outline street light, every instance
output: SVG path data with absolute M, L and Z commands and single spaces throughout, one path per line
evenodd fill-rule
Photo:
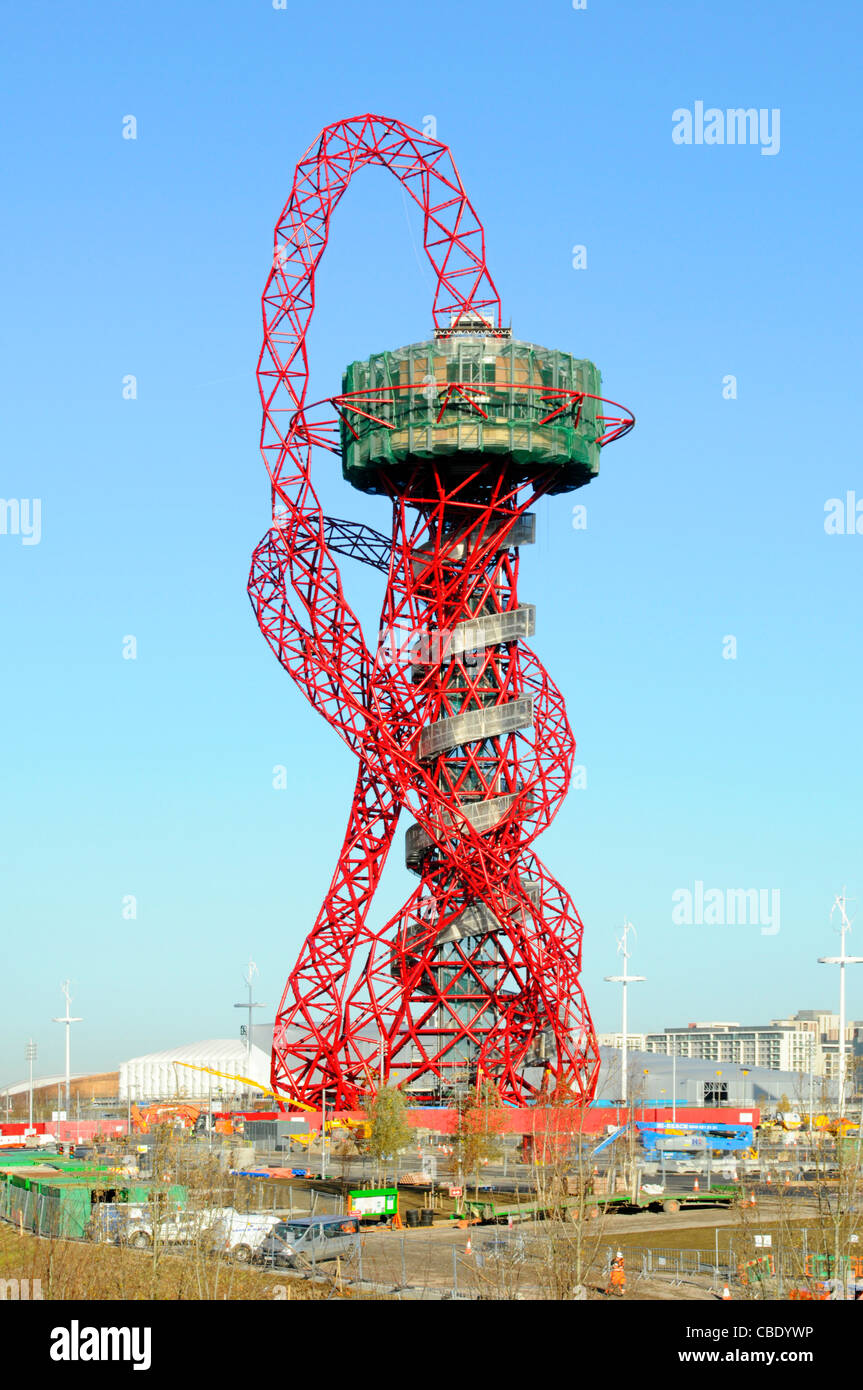
M 845 986 L 845 969 L 847 965 L 863 963 L 863 958 L 846 955 L 845 942 L 846 933 L 851 930 L 851 923 L 847 915 L 845 890 L 837 896 L 830 913 L 831 919 L 838 908 L 841 920 L 840 934 L 841 940 L 841 948 L 839 956 L 818 958 L 819 962 L 839 966 L 840 976 L 839 1007 L 838 1078 L 838 1117 L 840 1124 L 844 1114 L 846 1076 L 846 1041 L 845 1037 L 846 1021 Z
M 32 1130 L 33 1126 L 33 1063 L 37 1056 L 37 1044 L 30 1039 L 26 1045 L 25 1052 L 25 1057 L 29 1064 L 29 1123 L 28 1127 Z
M 625 920 L 622 935 L 619 940 L 617 950 L 623 957 L 623 975 L 604 977 L 607 982 L 622 984 L 622 1035 L 621 1058 L 621 1100 L 624 1107 L 627 1102 L 627 1028 L 628 1024 L 627 1013 L 627 986 L 631 983 L 642 982 L 647 978 L 628 974 L 628 963 L 629 955 L 628 936 L 629 932 L 635 933 L 635 929 L 629 920 Z
M 321 1179 L 326 1178 L 326 1089 L 322 1089 L 321 1135 Z

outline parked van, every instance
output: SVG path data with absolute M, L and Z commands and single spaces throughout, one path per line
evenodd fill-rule
M 320 1216 L 287 1220 L 282 1219 L 267 1236 L 260 1247 L 259 1258 L 271 1265 L 295 1268 L 301 1264 L 311 1264 L 339 1257 L 348 1260 L 352 1259 L 359 1249 L 360 1235 L 360 1217 L 354 1216 Z
M 218 1239 L 215 1243 L 216 1247 L 225 1250 L 236 1263 L 248 1263 L 259 1254 L 263 1243 L 273 1230 L 283 1222 L 283 1218 L 275 1214 L 240 1213 L 234 1209 L 223 1209 L 220 1213 L 217 1227 Z
M 118 1244 L 127 1242 L 130 1230 L 139 1228 L 147 1220 L 148 1212 L 146 1205 L 117 1202 L 96 1202 L 92 1205 L 90 1221 L 87 1228 L 87 1238 L 96 1241 Z
M 179 1210 L 174 1214 L 163 1218 L 155 1228 L 159 1245 L 209 1245 L 217 1225 L 217 1217 L 209 1211 L 188 1212 Z M 145 1207 L 134 1207 L 116 1222 L 116 1240 L 138 1249 L 146 1249 L 153 1245 L 154 1229 L 151 1213 Z

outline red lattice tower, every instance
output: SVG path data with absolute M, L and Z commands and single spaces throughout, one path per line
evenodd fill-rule
M 534 608 L 517 600 L 520 548 L 535 536 L 531 505 L 544 495 L 580 488 L 597 473 L 600 447 L 632 429 L 632 416 L 598 396 L 599 375 L 592 363 L 510 338 L 485 260 L 484 234 L 446 146 L 386 117 L 366 115 L 328 127 L 298 164 L 291 196 L 276 225 L 274 262 L 263 296 L 264 340 L 257 370 L 264 414 L 261 447 L 272 485 L 273 525 L 254 553 L 249 590 L 261 631 L 287 672 L 358 757 L 357 781 L 338 863 L 326 898 L 287 983 L 276 1021 L 272 1072 L 274 1089 L 298 1099 L 349 1108 L 384 1079 L 425 1100 L 444 1100 L 458 1083 L 490 1079 L 506 1102 L 525 1103 L 553 1091 L 584 1102 L 592 1097 L 599 1065 L 595 1037 L 579 982 L 582 924 L 572 901 L 531 850 L 566 795 L 575 747 L 561 695 L 525 641 L 534 631 Z M 306 337 L 314 308 L 316 268 L 327 242 L 331 215 L 357 168 L 378 164 L 393 171 L 424 213 L 424 246 L 437 277 L 433 338 L 350 366 L 341 396 L 309 405 Z M 348 482 L 390 500 L 391 535 L 323 515 L 311 478 L 311 453 L 318 446 L 340 454 Z M 343 591 L 337 554 L 373 564 L 387 576 L 378 645 L 370 648 Z M 409 814 L 404 853 L 418 885 L 398 915 L 382 927 L 371 918 L 373 898 L 403 809 Z

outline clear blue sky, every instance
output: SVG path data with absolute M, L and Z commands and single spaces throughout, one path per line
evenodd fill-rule
M 566 697 L 588 788 L 573 792 L 538 847 L 585 917 L 584 981 L 599 1028 L 616 1024 L 615 934 L 625 913 L 637 924 L 635 1028 L 722 1017 L 752 1021 L 834 1001 L 837 980 L 814 960 L 833 949 L 828 908 L 839 887 L 862 899 L 860 589 L 863 537 L 825 535 L 824 502 L 863 489 L 860 443 L 860 11 L 856 4 L 595 0 L 539 4 L 313 5 L 151 3 L 8 8 L 2 105 L 4 189 L 1 497 L 42 499 L 42 542 L 0 535 L 2 709 L 0 1080 L 20 1078 L 27 1036 L 40 1043 L 40 1072 L 62 1067 L 61 978 L 73 978 L 76 1069 L 114 1066 L 125 1056 L 238 1029 L 243 964 L 251 951 L 261 968 L 257 996 L 273 1008 L 335 864 L 355 768 L 350 755 L 279 669 L 258 632 L 244 592 L 251 551 L 269 522 L 254 371 L 272 232 L 299 157 L 324 124 L 371 109 L 418 126 L 433 114 L 486 228 L 490 264 L 516 335 L 596 360 L 608 394 L 637 413 L 636 433 L 608 450 L 589 490 L 541 505 L 538 544 L 523 556 L 521 595 L 538 606 L 536 646 Z M 329 393 L 348 360 L 427 336 L 431 282 L 416 253 L 422 233 L 389 175 L 367 170 L 341 203 L 321 275 L 311 350 L 315 395 Z M 673 924 L 671 894 L 699 880 L 708 887 L 780 889 L 781 930 Z M 672 142 L 672 112 L 695 105 L 781 110 L 781 149 Z M 350 491 L 327 455 L 317 473 L 327 511 L 382 525 L 385 504 Z M 381 579 L 345 563 L 346 589 L 372 623 Z M 413 886 L 395 853 L 378 904 L 384 921 Z M 850 1013 L 863 1017 L 863 969 L 849 990 Z M 588 530 L 571 529 L 571 501 L 588 503 Z M 289 791 L 272 789 L 272 768 L 289 765 Z M 121 399 L 126 374 L 138 377 L 138 400 Z M 137 921 L 122 919 L 123 896 L 138 898 Z M 573 245 L 587 246 L 587 269 L 572 269 Z M 122 660 L 124 636 L 137 637 L 137 661 Z M 737 377 L 738 399 L 722 399 L 726 375 Z M 737 637 L 737 660 L 722 659 L 725 636 Z M 131 113 L 139 138 L 121 138 Z

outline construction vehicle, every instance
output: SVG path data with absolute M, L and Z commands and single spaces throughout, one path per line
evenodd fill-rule
M 796 1112 L 778 1112 L 774 1119 L 764 1121 L 761 1126 L 761 1130 L 766 1133 L 778 1130 L 786 1132 L 812 1131 L 833 1136 L 853 1137 L 859 1134 L 859 1122 L 844 1116 L 840 1119 L 820 1113 L 810 1115 Z
M 717 1151 L 742 1153 L 754 1149 L 754 1130 L 752 1125 L 689 1122 L 680 1124 L 662 1121 L 638 1122 L 633 1126 L 642 1143 L 645 1159 L 654 1160 L 663 1155 L 670 1160 L 688 1159 L 695 1154 Z M 590 1155 L 591 1160 L 632 1130 L 629 1122 L 618 1127 L 594 1148 Z
M 246 1076 L 228 1073 L 203 1065 L 180 1061 L 175 1061 L 173 1065 L 185 1067 L 224 1079 L 241 1082 L 246 1086 L 274 1099 L 281 1110 L 290 1107 L 312 1114 L 317 1113 L 312 1106 L 288 1096 L 278 1093 Z M 367 1121 L 350 1117 L 335 1117 L 325 1122 L 324 1127 L 326 1134 L 338 1129 L 359 1130 L 367 1134 L 370 1128 Z M 314 1131 L 307 1136 L 295 1136 L 295 1142 L 310 1144 L 317 1135 Z
M 860 1128 L 859 1122 L 850 1119 L 845 1116 L 840 1119 L 833 1120 L 828 1123 L 828 1130 L 838 1137 L 846 1138 L 859 1136 Z
M 201 1113 L 200 1107 L 184 1103 L 156 1103 L 143 1107 L 133 1104 L 130 1109 L 130 1115 L 132 1130 L 140 1134 L 149 1133 L 154 1125 L 165 1124 L 189 1130 L 194 1128 Z
M 771 1136 L 779 1132 L 792 1132 L 802 1127 L 803 1121 L 798 1125 L 793 1122 L 785 1123 L 784 1112 L 780 1112 L 769 1118 L 763 1118 L 760 1127 L 760 1133 L 765 1137 Z
M 595 1170 L 592 1193 L 587 1200 L 584 1213 L 589 1217 L 598 1216 L 601 1210 L 660 1211 L 676 1214 L 684 1207 L 701 1206 L 729 1206 L 742 1197 L 742 1190 L 735 1181 L 716 1184 L 712 1181 L 710 1155 L 716 1150 L 730 1154 L 751 1151 L 754 1140 L 753 1126 L 716 1123 L 628 1122 L 615 1129 L 593 1149 L 589 1156 L 591 1161 L 625 1136 L 641 1139 L 642 1151 L 637 1161 L 633 1154 L 621 1190 L 607 1193 L 604 1189 L 606 1179 Z M 700 1178 L 693 1173 L 691 1190 L 683 1190 L 680 1184 L 687 1181 L 678 1172 L 672 1180 L 666 1175 L 665 1162 L 688 1162 L 697 1167 L 703 1158 L 706 1162 L 706 1184 L 702 1187 Z M 644 1163 L 662 1164 L 661 1181 L 645 1181 Z
M 683 1208 L 706 1206 L 731 1206 L 742 1199 L 743 1189 L 735 1184 L 723 1184 L 699 1190 L 695 1184 L 692 1191 L 666 1193 L 659 1187 L 639 1186 L 635 1193 L 596 1194 L 571 1198 L 501 1205 L 492 1196 L 476 1199 L 467 1197 L 457 1201 L 451 1220 L 467 1219 L 480 1224 L 518 1223 L 568 1214 L 575 1221 L 583 1214 L 587 1220 L 597 1219 L 603 1212 L 637 1213 L 646 1211 L 676 1214 Z
M 676 1124 L 664 1122 L 636 1122 L 636 1128 L 642 1140 L 645 1158 L 655 1159 L 662 1155 L 671 1160 L 685 1159 L 695 1153 L 716 1152 L 735 1152 L 741 1154 L 754 1148 L 754 1128 L 747 1124 L 699 1123 Z

